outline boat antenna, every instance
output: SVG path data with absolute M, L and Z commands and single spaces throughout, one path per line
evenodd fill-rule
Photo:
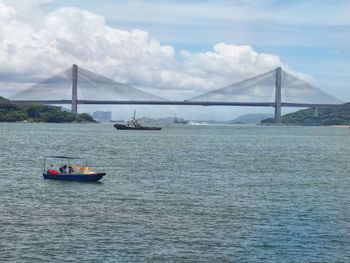
M 136 110 L 134 110 L 134 115 L 133 119 L 137 118 L 136 117 Z

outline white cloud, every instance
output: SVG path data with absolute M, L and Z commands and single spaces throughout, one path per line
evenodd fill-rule
M 181 50 L 177 56 L 174 47 L 160 43 L 146 32 L 138 29 L 129 31 L 121 30 L 107 25 L 104 17 L 91 12 L 71 7 L 61 8 L 43 15 L 40 28 L 22 17 L 21 12 L 17 5 L 11 5 L 0 0 L 0 71 L 2 75 L 7 74 L 9 81 L 34 81 L 41 77 L 47 77 L 66 68 L 75 63 L 85 68 L 108 77 L 140 87 L 151 89 L 163 96 L 171 95 L 183 98 L 226 85 L 270 70 L 283 64 L 278 56 L 270 54 L 259 53 L 248 45 L 237 45 L 221 43 L 216 44 L 211 51 L 199 53 L 193 53 Z M 44 1 L 31 1 L 35 7 Z
M 41 5 L 43 4 L 47 4 L 53 1 L 54 0 L 24 0 L 26 1 L 20 0 L 2 0 L 3 3 L 9 6 L 10 6 L 16 10 L 14 17 L 20 21 L 30 23 L 32 26 L 39 27 L 43 20 L 45 15 L 43 10 L 41 9 Z
M 9 19 L 10 17 L 16 14 L 16 11 L 13 7 L 5 5 L 4 3 L 0 2 L 0 19 L 3 20 Z

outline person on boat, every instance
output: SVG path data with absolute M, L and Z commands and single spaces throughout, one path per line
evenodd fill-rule
M 74 169 L 70 164 L 68 167 L 68 172 L 69 174 L 73 174 L 75 172 Z
M 59 168 L 60 173 L 64 173 L 63 174 L 67 173 L 67 165 L 63 165 L 63 166 Z

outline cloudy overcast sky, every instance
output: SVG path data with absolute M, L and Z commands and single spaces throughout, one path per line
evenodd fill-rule
M 350 101 L 350 59 L 350 0 L 309 0 L 305 1 L 283 0 L 236 0 L 171 1 L 150 0 L 146 1 L 136 0 L 87 0 L 83 1 L 53 0 L 0 0 L 0 83 L 1 93 L 6 95 L 43 78 L 67 68 L 74 63 L 90 70 L 114 79 L 166 97 L 182 99 L 214 89 L 272 69 L 280 65 L 297 74 L 311 81 L 323 90 L 346 101 Z M 206 118 L 229 119 L 242 113 L 255 112 L 273 112 L 274 109 L 186 107 L 169 107 L 147 106 L 140 107 L 141 115 L 162 116 L 177 114 L 189 118 Z M 113 106 L 106 106 L 100 109 L 113 110 L 115 118 L 124 117 L 130 111 L 131 107 Z M 91 111 L 99 107 L 80 108 Z

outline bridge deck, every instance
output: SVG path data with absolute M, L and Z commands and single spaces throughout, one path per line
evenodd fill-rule
M 101 105 L 101 104 L 108 105 L 177 105 L 200 106 L 245 106 L 268 107 L 274 107 L 276 103 L 270 102 L 224 102 L 202 101 L 141 101 L 133 101 L 135 100 L 127 101 L 101 101 L 81 100 L 76 101 L 78 104 Z M 70 104 L 73 102 L 70 100 L 34 100 L 30 101 L 20 100 L 12 100 L 11 103 L 24 104 L 63 104 Z M 281 106 L 284 107 L 338 107 L 344 107 L 344 104 L 321 104 L 299 103 L 283 103 L 282 101 Z

